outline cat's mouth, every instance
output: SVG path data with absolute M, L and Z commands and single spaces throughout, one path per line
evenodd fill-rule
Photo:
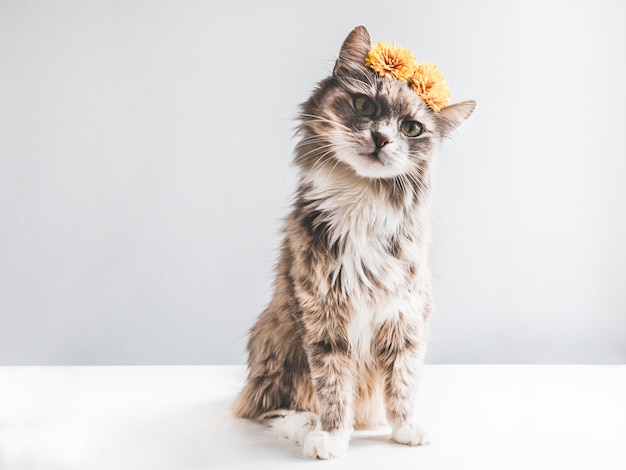
M 395 177 L 401 169 L 394 162 L 393 156 L 383 149 L 374 149 L 370 148 L 363 148 L 359 149 L 355 152 L 346 153 L 343 157 L 343 161 L 352 167 L 359 176 L 371 178 L 382 178 Z
M 377 150 L 374 151 L 369 153 L 361 153 L 361 156 L 365 157 L 366 160 L 370 162 L 375 163 L 374 162 L 382 164 L 383 163 L 380 154 L 381 153 Z

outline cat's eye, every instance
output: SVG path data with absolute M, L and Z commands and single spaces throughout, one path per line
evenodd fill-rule
M 424 129 L 423 125 L 416 121 L 404 121 L 401 125 L 401 130 L 404 135 L 408 137 L 416 137 L 423 133 Z
M 369 98 L 363 95 L 359 95 L 353 100 L 353 105 L 356 111 L 363 116 L 368 117 L 372 116 L 376 111 L 376 106 L 374 102 Z

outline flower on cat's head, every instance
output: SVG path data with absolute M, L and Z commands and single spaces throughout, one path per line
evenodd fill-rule
M 450 97 L 450 91 L 443 74 L 435 64 L 426 62 L 419 64 L 411 50 L 399 47 L 394 43 L 378 42 L 369 52 L 365 61 L 365 66 L 371 68 L 381 76 L 386 76 L 409 83 L 413 89 L 433 111 L 438 112 L 447 105 Z
M 417 65 L 417 61 L 411 50 L 399 47 L 393 42 L 389 44 L 385 42 L 380 42 L 369 51 L 366 60 L 365 65 L 371 68 L 382 76 L 389 76 L 398 80 L 407 81 L 411 78 Z
M 424 62 L 417 67 L 409 81 L 413 89 L 425 102 L 433 111 L 438 112 L 449 103 L 450 95 L 450 90 L 443 74 L 435 64 Z

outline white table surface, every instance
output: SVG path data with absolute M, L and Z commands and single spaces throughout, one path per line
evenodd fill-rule
M 331 461 L 305 460 L 299 447 L 270 433 L 261 425 L 232 418 L 228 409 L 246 374 L 242 366 L 32 367 L 0 367 L 0 469 L 91 470 L 281 469 L 455 469 L 508 470 L 527 469 L 626 469 L 626 366 L 429 366 L 425 368 L 420 399 L 423 421 L 430 432 L 432 444 L 426 447 L 412 448 L 390 443 L 387 429 L 356 432 L 346 455 Z

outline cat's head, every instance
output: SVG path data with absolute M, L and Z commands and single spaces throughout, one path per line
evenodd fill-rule
M 475 101 L 468 101 L 444 107 L 438 112 L 433 111 L 411 87 L 407 82 L 382 76 L 364 64 L 371 47 L 370 37 L 366 28 L 360 25 L 348 35 L 342 46 L 331 76 L 322 81 L 307 102 L 302 105 L 300 131 L 303 136 L 296 155 L 296 162 L 304 169 L 313 170 L 318 168 L 350 169 L 359 176 L 366 178 L 387 179 L 420 172 L 428 167 L 439 142 L 470 116 L 475 107 Z

